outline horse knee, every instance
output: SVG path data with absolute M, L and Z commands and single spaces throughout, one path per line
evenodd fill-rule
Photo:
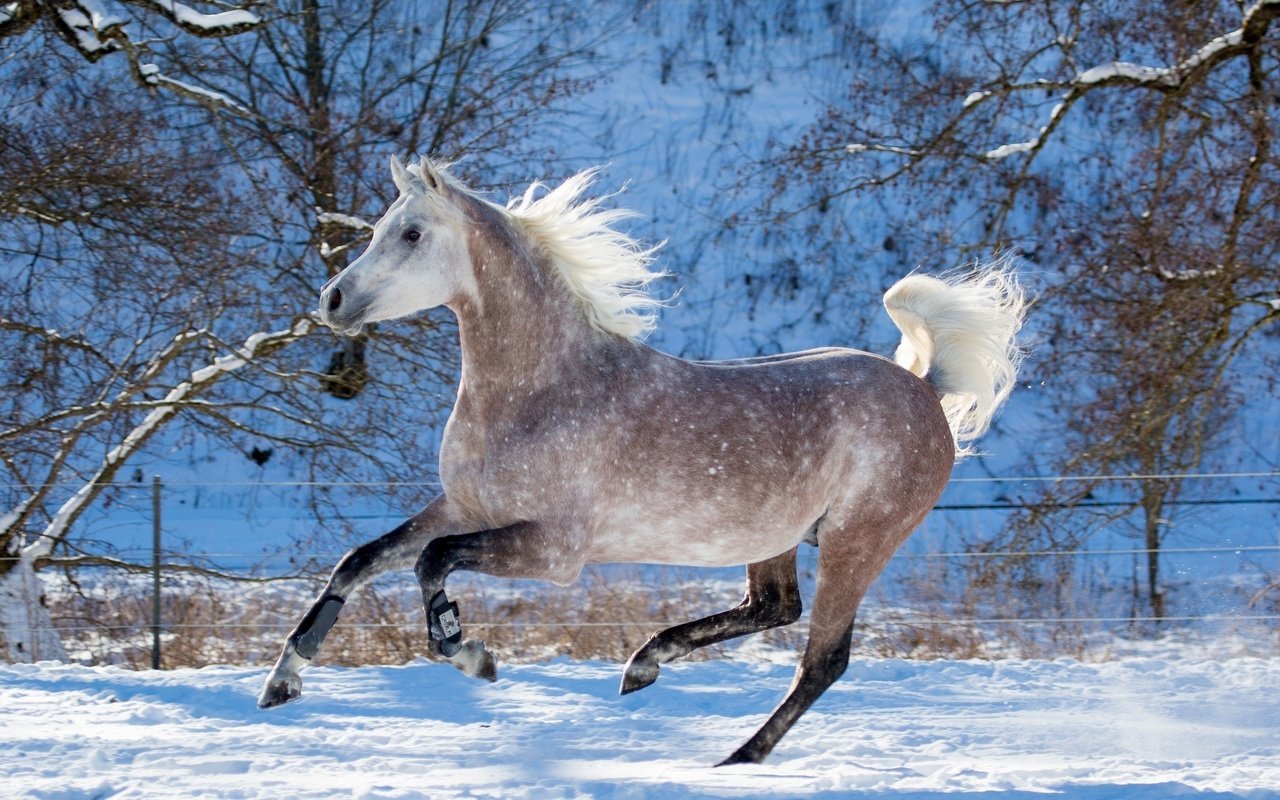
M 420 585 L 424 587 L 431 586 L 437 583 L 442 583 L 449 571 L 449 549 L 442 539 L 435 539 L 424 547 L 414 565 L 414 573 Z

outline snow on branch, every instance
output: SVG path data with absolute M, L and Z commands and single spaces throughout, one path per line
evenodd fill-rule
M 142 63 L 137 65 L 136 70 L 142 82 L 150 86 L 168 88 L 176 93 L 202 103 L 217 110 L 229 110 L 240 116 L 252 116 L 252 111 L 222 93 L 170 78 L 161 73 L 159 67 L 151 63 Z
M 999 160 L 1017 154 L 1034 151 L 1040 139 L 1030 141 L 1004 144 L 985 153 L 984 157 L 989 160 Z
M 332 224 L 358 231 L 369 230 L 373 230 L 374 225 L 365 220 L 355 216 L 334 212 L 324 211 L 322 212 L 318 211 L 316 219 L 319 224 Z
M 1245 52 L 1257 45 L 1265 33 L 1270 21 L 1280 14 L 1280 0 L 1259 0 L 1243 13 L 1241 28 L 1214 38 L 1191 55 L 1176 64 L 1165 67 L 1155 67 L 1122 62 L 1114 62 L 1096 66 L 1077 75 L 1073 84 L 1080 87 L 1109 84 L 1124 84 L 1146 86 L 1162 90 L 1176 90 L 1182 88 L 1190 78 L 1224 60 Z
M 147 41 L 135 41 L 128 30 L 129 20 L 108 12 L 102 0 L 63 0 L 59 2 L 4 2 L 0 1 L 0 38 L 20 33 L 41 18 L 47 19 L 62 38 L 88 61 L 95 62 L 109 53 L 125 52 L 138 83 L 151 87 L 163 87 L 190 98 L 243 115 L 247 114 L 243 107 L 221 94 L 163 76 L 154 64 L 142 63 L 148 48 Z M 263 19 L 246 8 L 237 7 L 206 14 L 175 0 L 118 0 L 119 4 L 133 7 L 157 14 L 187 33 L 204 38 L 231 36 L 251 30 L 263 24 Z
M 1171 67 L 1152 67 L 1123 62 L 1114 62 L 1093 67 L 1078 75 L 1075 80 L 1076 85 L 1091 85 L 1109 83 L 1153 84 L 1172 89 L 1181 88 L 1186 76 L 1225 54 L 1232 48 L 1237 48 L 1243 41 L 1244 29 L 1239 29 L 1214 39 L 1188 58 Z
M 1163 67 L 1148 66 L 1118 61 L 1096 66 L 1079 73 L 1070 81 L 1051 81 L 1043 79 L 1023 84 L 1007 84 L 990 90 L 974 91 L 964 99 L 961 112 L 949 127 L 954 127 L 960 118 L 990 99 L 1025 90 L 1065 90 L 1065 98 L 1054 107 L 1047 122 L 1035 138 L 1028 141 L 1007 143 L 986 151 L 982 156 L 990 162 L 1016 155 L 1037 153 L 1054 130 L 1071 104 L 1086 92 L 1099 87 L 1121 85 L 1145 87 L 1165 92 L 1178 91 L 1223 61 L 1248 52 L 1258 45 L 1273 19 L 1280 15 L 1280 0 L 1259 0 L 1244 12 L 1240 28 L 1212 39 L 1187 58 L 1171 66 Z M 871 146 L 858 145 L 859 151 L 866 150 Z M 911 151 L 902 150 L 903 154 L 914 155 Z
M 878 144 L 858 143 L 852 143 L 844 146 L 844 151 L 848 154 L 859 154 L 869 152 L 882 152 L 915 157 L 924 155 L 923 151 L 902 147 Z
M 1173 269 L 1163 266 L 1158 266 L 1155 271 L 1163 280 L 1184 282 L 1197 280 L 1216 276 L 1222 273 L 1224 266 L 1220 264 L 1214 267 L 1203 269 L 1186 267 Z
M 1048 122 L 1040 130 L 1036 137 L 1029 141 L 1002 145 L 985 153 L 984 157 L 988 160 L 999 160 L 1016 154 L 1029 153 L 1034 153 L 1039 150 L 1060 121 L 1064 113 L 1074 99 L 1070 94 L 1067 98 L 1055 105 L 1050 114 Z
M 372 232 L 374 225 L 363 218 L 337 212 L 323 211 L 315 207 L 317 224 L 323 225 L 331 225 L 362 233 Z M 359 242 L 354 241 L 332 247 L 328 241 L 320 241 L 319 246 L 319 251 L 322 257 L 327 259 L 344 252 Z
M 108 14 L 96 0 L 77 0 L 69 6 L 56 8 L 53 19 L 55 26 L 65 39 L 90 61 L 95 61 L 107 54 L 121 49 L 117 39 L 121 34 L 122 20 Z
M 103 459 L 94 473 L 55 513 L 43 532 L 22 550 L 24 558 L 42 558 L 50 554 L 55 544 L 62 539 L 71 524 L 97 496 L 127 458 L 134 454 L 162 425 L 200 392 L 208 388 L 222 377 L 283 346 L 307 335 L 317 325 L 311 316 L 299 317 L 288 329 L 256 333 L 246 339 L 243 345 L 230 354 L 215 359 L 207 365 L 193 371 L 187 379 L 174 386 L 166 395 Z
M 186 31 L 201 36 L 218 36 L 238 33 L 261 24 L 261 18 L 246 9 L 238 8 L 211 14 L 205 14 L 174 0 L 128 0 L 134 4 L 155 10 Z
M 108 13 L 98 0 L 75 0 L 75 5 L 87 16 L 90 23 L 95 30 L 105 32 L 122 24 L 124 20 Z

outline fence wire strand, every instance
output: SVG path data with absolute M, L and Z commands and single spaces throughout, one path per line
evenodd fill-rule
M 1007 557 L 1105 556 L 1122 555 L 1224 553 L 1273 552 L 1280 551 L 1280 544 L 1274 545 L 1256 545 L 1188 547 L 1136 548 L 1085 550 L 1063 550 L 945 551 L 914 553 L 897 553 L 892 558 L 911 559 Z M 186 557 L 194 559 L 237 558 L 248 557 L 270 557 L 263 553 L 247 551 L 229 552 L 198 552 L 165 550 L 161 553 L 167 557 Z M 117 550 L 110 555 L 117 558 L 150 556 L 150 550 Z M 346 552 L 308 554 L 313 558 L 336 560 L 344 556 Z M 281 579 L 290 579 L 296 576 L 288 576 Z
M 997 625 L 1030 626 L 1061 624 L 1103 625 L 1116 624 L 1209 622 L 1225 624 L 1256 624 L 1280 622 L 1280 614 L 1209 614 L 1168 616 L 936 618 L 874 618 L 858 626 L 974 626 Z M 912 560 L 1005 558 L 1086 557 L 1205 554 L 1260 554 L 1280 552 L 1280 543 L 1263 545 L 1225 545 L 1194 547 L 951 551 L 894 554 L 894 558 Z M 1280 471 L 1242 471 L 1232 472 L 1130 474 L 1124 475 L 984 476 L 952 478 L 952 484 L 990 484 L 1245 479 L 1280 479 Z M 164 489 L 201 487 L 220 488 L 440 488 L 436 481 L 173 481 L 164 481 Z M 622 620 L 601 622 L 469 621 L 468 626 L 490 629 L 669 627 L 687 620 Z M 207 566 L 215 559 L 271 560 L 276 554 L 260 552 L 199 552 L 165 549 L 160 552 L 167 558 L 186 559 L 190 564 L 164 564 L 165 569 L 181 569 L 202 559 Z M 161 624 L 162 632 L 198 629 L 258 630 L 263 631 L 289 629 L 294 623 L 283 621 L 255 623 L 231 622 L 221 623 Z M 151 631 L 146 621 L 134 624 L 92 625 L 58 625 L 28 629 L 66 634 L 129 631 L 142 635 Z M 124 549 L 105 554 L 83 552 L 49 560 L 63 566 L 76 566 L 76 559 L 150 557 L 152 550 Z M 1174 500 L 1173 505 L 1205 505 L 1280 504 L 1280 497 Z M 934 507 L 939 511 L 1004 510 L 1025 508 L 1027 504 L 1003 502 L 999 503 L 943 503 Z M 403 623 L 349 622 L 337 626 L 350 629 L 382 629 L 406 627 Z M 108 488 L 149 490 L 153 487 L 136 481 L 102 484 Z M 146 569 L 146 564 L 88 564 L 81 567 Z M 1085 501 L 1076 505 L 1087 507 L 1128 505 L 1120 501 Z M 263 580 L 297 581 L 313 578 L 295 575 L 261 576 Z M 340 558 L 344 553 L 313 553 L 309 558 L 331 560 Z M 81 487 L 83 482 L 51 483 L 51 487 Z M 19 556 L 0 556 L 0 561 L 15 561 Z M 4 488 L 31 488 L 1 483 Z M 237 567 L 221 567 L 222 571 L 234 571 Z M 376 518 L 396 518 L 393 513 Z
M 1280 615 L 1258 614 L 1254 615 L 1213 615 L 1088 617 L 1026 617 L 942 619 L 938 618 L 874 619 L 857 623 L 861 628 L 885 625 L 902 626 L 972 626 L 996 624 L 1009 625 L 1157 623 L 1209 621 L 1227 623 L 1280 622 Z M 641 627 L 657 629 L 667 628 L 681 624 L 688 620 L 663 621 L 659 620 L 623 620 L 602 622 L 466 622 L 468 627 L 495 629 L 500 628 L 594 628 Z M 295 623 L 287 622 L 261 623 L 210 623 L 176 623 L 162 625 L 162 631 L 195 630 L 214 628 L 244 630 L 279 630 L 292 628 Z M 135 625 L 120 624 L 34 627 L 19 630 L 67 633 L 99 631 L 134 631 L 150 633 L 150 623 L 141 622 Z M 333 629 L 401 629 L 407 626 L 401 623 L 339 623 Z
M 1106 474 L 1092 475 L 1060 475 L 986 476 L 954 477 L 949 481 L 954 484 L 1068 482 L 1109 482 L 1167 480 L 1208 480 L 1242 478 L 1280 478 L 1280 471 L 1240 471 L 1236 472 L 1172 473 L 1138 473 L 1115 475 Z M 221 481 L 193 480 L 164 480 L 165 487 L 310 487 L 361 488 L 440 488 L 440 481 L 298 481 L 233 480 Z M 64 488 L 85 486 L 83 481 L 56 481 L 34 487 L 15 483 L 0 483 L 0 488 L 27 490 L 35 488 Z M 149 489 L 147 484 L 136 481 L 114 481 L 95 484 L 104 488 Z

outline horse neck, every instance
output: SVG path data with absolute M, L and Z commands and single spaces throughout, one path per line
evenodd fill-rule
M 546 259 L 538 255 L 525 235 L 495 209 L 478 205 L 469 214 L 471 225 L 468 244 L 473 276 L 472 287 L 450 306 L 458 318 L 462 354 L 464 387 L 475 400 L 492 393 L 499 403 L 506 401 L 513 386 L 533 389 L 567 380 L 567 371 L 596 352 L 619 347 L 620 337 L 597 330 Z

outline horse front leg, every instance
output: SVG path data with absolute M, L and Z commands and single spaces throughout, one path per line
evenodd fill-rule
M 288 637 L 258 699 L 258 706 L 264 709 L 278 706 L 297 698 L 301 692 L 301 671 L 316 655 L 350 594 L 388 571 L 409 568 L 430 539 L 453 532 L 455 527 L 450 521 L 445 497 L 441 494 L 421 511 L 385 535 L 352 549 L 338 563 L 316 601 Z
M 446 659 L 468 675 L 489 680 L 496 680 L 496 663 L 482 641 L 464 639 L 460 612 L 457 603 L 450 601 L 445 593 L 445 583 L 450 573 L 460 570 L 472 571 L 497 577 L 539 579 L 565 585 L 576 579 L 585 563 L 584 550 L 563 535 L 554 535 L 535 522 L 522 522 L 507 527 L 434 539 L 425 546 L 415 566 L 427 615 L 429 643 L 433 653 Z
M 797 582 L 796 565 L 797 547 L 782 554 L 747 566 L 747 589 L 743 601 L 734 608 L 711 616 L 665 629 L 655 634 L 631 656 L 624 670 L 620 691 L 624 695 L 651 685 L 658 677 L 660 665 L 684 656 L 696 649 L 738 637 L 793 623 L 800 617 L 802 606 Z

